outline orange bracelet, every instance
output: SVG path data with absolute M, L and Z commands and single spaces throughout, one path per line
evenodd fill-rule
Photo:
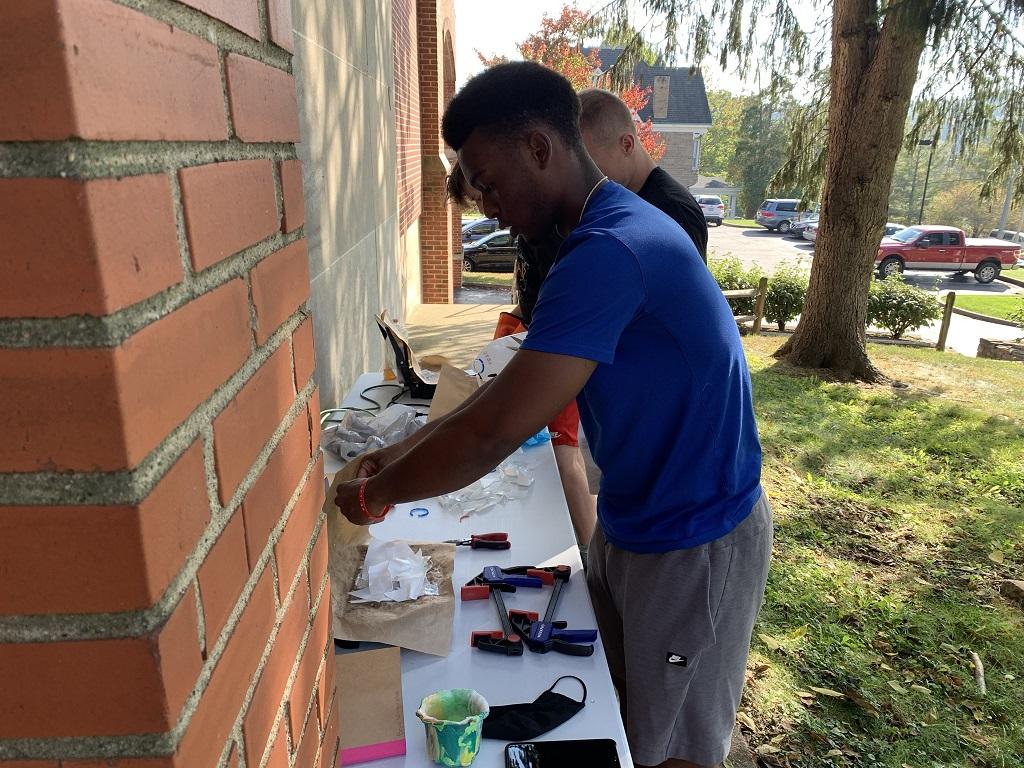
M 386 505 L 381 513 L 376 516 L 371 513 L 366 503 L 365 494 L 369 478 L 365 478 L 361 484 L 358 493 L 358 498 L 361 510 L 366 519 L 374 523 L 382 521 L 393 506 L 391 505 Z

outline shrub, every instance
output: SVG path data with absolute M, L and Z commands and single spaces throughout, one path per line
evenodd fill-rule
M 760 279 L 762 275 L 760 268 L 756 266 L 746 269 L 737 257 L 729 256 L 722 259 L 709 259 L 708 268 L 722 291 L 757 288 Z M 755 298 L 731 299 L 730 304 L 735 315 L 748 315 L 753 313 L 755 305 Z
M 776 268 L 769 280 L 766 298 L 764 315 L 766 319 L 777 324 L 779 331 L 784 330 L 787 322 L 795 318 L 801 313 L 809 283 L 809 275 L 805 270 L 792 263 L 783 263 Z
M 901 275 L 895 274 L 880 282 L 872 282 L 868 300 L 867 320 L 869 324 L 888 329 L 893 339 L 899 339 L 907 330 L 914 330 L 940 318 L 942 314 L 941 306 L 935 297 L 929 293 L 906 283 Z

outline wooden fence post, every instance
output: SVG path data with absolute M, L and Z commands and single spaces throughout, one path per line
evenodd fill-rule
M 936 346 L 937 351 L 944 351 L 945 347 L 954 306 L 956 295 L 955 291 L 949 291 L 945 298 L 945 304 L 942 317 L 939 336 Z
M 767 292 L 768 280 L 767 276 L 762 276 L 759 281 L 752 328 L 752 334 L 756 336 L 760 332 Z

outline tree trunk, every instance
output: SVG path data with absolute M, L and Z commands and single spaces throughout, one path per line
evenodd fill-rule
M 877 27 L 878 6 L 869 0 L 835 0 L 833 5 L 831 87 L 828 123 L 828 150 L 822 198 L 822 213 L 804 308 L 796 332 L 775 355 L 798 367 L 829 368 L 841 376 L 873 381 L 883 378 L 868 357 L 865 345 L 867 298 L 874 260 L 887 216 L 891 181 L 904 134 L 904 129 L 920 57 L 926 42 L 931 1 L 908 0 L 890 7 L 881 30 Z

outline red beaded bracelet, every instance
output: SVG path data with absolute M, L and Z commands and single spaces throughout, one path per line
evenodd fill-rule
M 386 505 L 381 513 L 375 516 L 370 511 L 367 505 L 365 495 L 369 478 L 365 478 L 359 487 L 358 498 L 360 508 L 366 519 L 374 523 L 383 520 L 393 505 Z

